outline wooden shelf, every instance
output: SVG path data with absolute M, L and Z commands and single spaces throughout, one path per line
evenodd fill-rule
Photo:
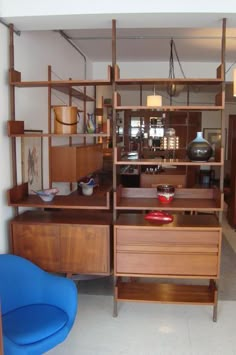
M 68 210 L 58 211 L 60 210 L 54 211 L 42 211 L 28 210 L 14 217 L 14 222 L 25 224 L 25 223 L 50 224 L 68 224 L 72 225 L 79 224 L 94 225 L 92 224 L 101 225 L 112 225 L 112 214 L 108 212 L 102 212 L 94 214 L 87 211 L 84 214 L 83 211 Z
M 87 102 L 95 102 L 95 99 L 87 95 L 86 95 L 82 92 L 76 89 L 66 86 L 64 87 L 56 87 L 52 89 L 56 89 L 54 90 L 61 92 L 67 95 L 71 95 L 71 97 L 77 98 L 77 99 L 86 101 Z
M 110 194 L 112 189 L 111 186 L 107 186 L 95 188 L 92 196 L 86 196 L 80 195 L 78 191 L 74 191 L 69 195 L 58 195 L 50 202 L 43 202 L 40 197 L 36 195 L 32 195 L 28 194 L 28 183 L 24 183 L 14 187 L 8 191 L 8 204 L 9 206 L 45 208 L 60 209 L 85 209 L 92 210 L 96 209 L 101 210 L 106 210 L 110 209 Z
M 24 128 L 24 121 L 9 121 L 7 122 L 7 126 L 8 136 L 11 137 L 88 137 L 86 138 L 93 137 L 110 137 L 110 123 L 108 122 L 107 128 L 107 132 L 105 133 L 75 133 L 77 134 L 65 133 L 60 134 L 52 133 L 25 133 Z
M 147 111 L 152 112 L 156 111 L 160 112 L 173 111 L 218 111 L 224 109 L 224 103 L 223 96 L 220 94 L 216 95 L 215 103 L 213 103 L 210 105 L 191 105 L 193 104 L 185 105 L 170 105 L 155 107 L 144 106 L 136 105 L 122 106 L 120 102 L 121 101 L 118 93 L 116 92 L 114 95 L 114 108 L 119 111 L 131 110 L 136 111 Z
M 216 289 L 212 287 L 201 285 L 189 285 L 167 284 L 150 283 L 128 282 L 130 283 L 118 281 L 117 286 L 117 301 L 131 301 L 152 302 L 163 303 L 188 304 L 214 305 L 215 301 L 215 293 Z
M 49 87 L 54 88 L 63 87 L 84 86 L 106 85 L 110 85 L 111 83 L 111 73 L 112 69 L 111 66 L 108 66 L 108 77 L 107 79 L 85 80 L 80 79 L 76 80 L 62 80 L 40 81 L 21 81 L 21 74 L 20 72 L 13 69 L 9 69 L 9 83 L 11 86 L 20 87 Z
M 117 165 L 159 165 L 184 166 L 222 166 L 224 163 L 224 150 L 222 147 L 216 156 L 216 160 L 210 160 L 206 162 L 197 162 L 191 161 L 188 159 L 164 159 L 160 158 L 146 159 L 127 159 L 127 154 L 122 156 L 122 152 L 121 148 L 115 146 L 114 151 L 114 163 Z
M 118 65 L 115 65 L 115 80 L 116 84 L 121 85 L 137 85 L 160 84 L 165 85 L 163 84 L 169 85 L 167 84 L 186 85 L 219 85 L 223 83 L 224 79 L 223 66 L 221 65 L 218 67 L 216 72 L 217 78 L 173 78 L 175 79 L 167 78 L 120 78 L 120 70 Z
M 211 212 L 216 211 L 218 212 L 223 210 L 223 193 L 221 193 L 219 189 L 215 188 L 210 189 L 200 188 L 193 189 L 191 188 L 176 188 L 174 200 L 167 204 L 162 204 L 157 198 L 157 192 L 156 188 L 126 188 L 119 186 L 114 194 L 114 205 L 117 210 L 151 210 L 184 211 L 198 211 Z

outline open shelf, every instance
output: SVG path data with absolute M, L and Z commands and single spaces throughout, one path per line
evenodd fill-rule
M 215 103 L 213 103 L 210 105 L 203 105 L 205 104 L 197 105 L 190 104 L 188 105 L 170 105 L 154 107 L 146 106 L 135 105 L 123 106 L 121 105 L 121 101 L 118 93 L 116 92 L 114 95 L 114 108 L 119 111 L 132 110 L 136 111 L 143 110 L 152 112 L 155 111 L 161 112 L 172 111 L 218 111 L 224 109 L 224 102 L 222 94 L 217 94 L 215 99 Z
M 75 191 L 68 195 L 58 195 L 54 197 L 53 201 L 47 202 L 42 201 L 40 197 L 36 195 L 32 195 L 28 193 L 28 183 L 24 183 L 14 187 L 8 191 L 8 206 L 23 207 L 50 208 L 55 209 L 88 209 L 92 210 L 97 209 L 102 210 L 106 210 L 110 209 L 110 194 L 112 189 L 111 186 L 100 186 L 94 189 L 94 192 L 92 196 L 86 196 L 80 195 L 78 191 Z
M 112 66 L 108 66 L 108 78 L 106 79 L 85 80 L 81 79 L 75 80 L 66 80 L 34 81 L 22 81 L 21 78 L 21 74 L 20 72 L 13 69 L 9 69 L 9 83 L 11 86 L 20 87 L 49 87 L 54 88 L 63 87 L 84 86 L 106 85 L 110 85 L 112 76 L 111 74 L 112 70 Z
M 115 80 L 116 84 L 121 85 L 137 85 L 160 84 L 193 85 L 218 85 L 223 83 L 224 79 L 223 66 L 221 65 L 217 68 L 216 73 L 217 78 L 120 78 L 120 70 L 118 65 L 115 65 Z
M 125 188 L 121 186 L 118 186 L 117 190 L 114 194 L 114 205 L 117 210 L 146 210 L 189 211 L 202 211 L 207 212 L 218 211 L 218 212 L 223 210 L 223 193 L 221 193 L 219 189 L 215 188 L 176 188 L 175 193 L 174 200 L 167 204 L 162 204 L 157 198 L 157 192 L 156 188 Z
M 24 127 L 24 121 L 9 121 L 7 122 L 7 126 L 8 136 L 11 137 L 88 137 L 86 138 L 93 137 L 110 137 L 110 122 L 111 121 L 107 120 L 107 132 L 99 133 L 77 133 L 73 134 L 69 133 L 64 133 L 60 134 L 54 133 L 36 133 L 32 132 L 32 133 L 25 132 Z
M 63 93 L 67 95 L 71 95 L 71 97 L 77 98 L 77 99 L 86 101 L 87 102 L 95 102 L 95 99 L 91 97 L 86 94 L 86 95 L 82 92 L 77 89 L 75 89 L 71 87 L 65 86 L 66 87 L 57 86 L 59 87 L 54 87 L 55 90 Z
M 116 297 L 117 301 L 130 301 L 153 302 L 161 303 L 190 304 L 213 305 L 215 302 L 215 296 L 216 288 L 203 285 L 189 285 L 167 284 L 156 283 L 122 282 L 118 279 L 116 290 L 117 295 Z
M 222 147 L 217 153 L 216 151 L 216 156 L 214 160 L 210 160 L 206 162 L 197 162 L 191 161 L 188 159 L 164 159 L 157 157 L 158 158 L 148 159 L 128 159 L 128 157 L 127 153 L 122 154 L 122 148 L 118 147 L 114 148 L 114 163 L 117 165 L 159 165 L 184 166 L 198 166 L 202 165 L 209 166 L 222 166 L 224 163 L 224 150 Z

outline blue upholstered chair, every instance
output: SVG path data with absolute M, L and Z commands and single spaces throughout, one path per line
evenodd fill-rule
M 18 256 L 3 253 L 0 257 L 0 298 L 2 313 L 4 355 L 39 355 L 44 353 L 63 341 L 67 336 L 73 325 L 77 311 L 77 304 L 78 298 L 76 286 L 72 280 L 62 277 L 53 275 L 44 271 L 30 261 Z

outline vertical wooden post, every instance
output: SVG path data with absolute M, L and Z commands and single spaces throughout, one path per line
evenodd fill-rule
M 112 22 L 112 94 L 113 98 L 112 102 L 113 102 L 112 122 L 112 140 L 113 154 L 114 152 L 114 148 L 116 145 L 116 111 L 114 108 L 114 97 L 116 89 L 116 84 L 114 79 L 114 75 L 116 63 L 116 20 L 113 19 Z M 117 165 L 113 164 L 113 190 L 116 191 L 117 181 L 116 170 L 116 166 Z M 114 207 L 113 218 L 115 220 L 117 216 L 117 212 L 115 208 Z
M 51 116 L 52 102 L 51 86 L 48 86 L 48 133 L 52 133 L 52 125 L 51 121 L 52 117 Z M 51 163 L 52 158 L 51 157 L 51 153 L 52 139 L 50 135 L 48 138 L 48 156 L 49 154 L 48 160 L 49 164 L 48 168 L 49 176 L 49 184 L 50 188 L 52 187 L 51 168 L 52 164 Z M 51 67 L 49 64 L 48 69 L 48 81 L 51 81 Z
M 12 170 L 12 181 L 14 186 L 18 185 L 17 184 L 17 172 L 16 151 L 16 138 L 12 136 L 11 141 L 11 150 Z M 14 69 L 14 29 L 13 24 L 10 24 L 9 27 L 9 72 Z M 15 87 L 12 85 L 9 86 L 10 106 L 10 120 L 15 120 Z M 15 215 L 17 215 L 19 211 L 18 207 L 15 207 L 14 210 Z
M 222 74 L 223 78 L 222 89 L 221 99 L 222 101 L 222 105 L 225 106 L 225 61 L 226 41 L 226 18 L 224 18 L 222 24 L 222 31 L 221 52 L 221 58 Z M 224 107 L 221 111 L 221 145 L 224 149 L 225 151 L 225 109 Z M 220 190 L 223 191 L 224 185 L 224 165 L 223 165 L 220 170 Z M 222 210 L 219 214 L 219 220 L 222 221 L 223 214 Z

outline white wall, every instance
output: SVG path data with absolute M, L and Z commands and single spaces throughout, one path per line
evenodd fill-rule
M 21 72 L 23 81 L 28 80 L 47 80 L 48 66 L 50 64 L 54 73 L 52 77 L 54 80 L 73 78 L 74 79 L 84 79 L 84 61 L 80 54 L 66 41 L 58 33 L 50 31 L 42 32 L 22 32 L 21 36 L 14 35 L 15 49 L 15 69 Z M 6 128 L 9 117 L 9 98 L 8 75 L 9 62 L 8 61 L 8 31 L 4 26 L 0 24 L 1 46 L 1 53 L 7 54 L 2 56 L 1 62 L 0 81 L 2 103 L 0 107 L 1 136 L 0 139 L 0 152 L 2 165 L 0 177 L 0 213 L 1 217 L 0 222 L 0 253 L 8 251 L 8 222 L 13 214 L 13 209 L 7 206 L 6 191 L 12 187 L 11 167 L 10 140 L 7 136 Z M 48 107 L 48 92 L 47 88 L 16 88 L 15 94 L 16 98 L 16 120 L 21 120 L 25 121 L 25 129 L 41 129 L 47 133 Z M 47 138 L 44 138 L 44 150 L 43 154 L 44 160 L 43 168 L 44 174 L 44 187 L 48 187 L 48 161 Z M 68 104 L 68 98 L 67 96 L 53 90 L 52 103 L 56 105 Z M 20 138 L 17 138 L 18 156 L 18 179 L 17 183 L 21 183 L 21 163 Z M 92 66 L 88 60 L 87 66 L 88 78 L 92 78 Z M 72 104 L 81 107 L 81 102 L 75 99 Z M 60 144 L 64 143 L 60 140 Z
M 0 82 L 1 101 L 0 108 L 0 159 L 1 163 L 0 184 L 0 253 L 5 253 L 8 249 L 8 220 L 12 217 L 13 213 L 13 209 L 7 206 L 7 190 L 10 186 L 11 176 L 11 172 L 10 165 L 11 167 L 10 145 L 10 141 L 7 136 L 6 129 L 6 122 L 9 117 L 9 99 L 8 94 L 9 90 L 8 83 L 8 32 L 4 26 L 0 24 L 0 51 L 2 54 L 1 59 Z

